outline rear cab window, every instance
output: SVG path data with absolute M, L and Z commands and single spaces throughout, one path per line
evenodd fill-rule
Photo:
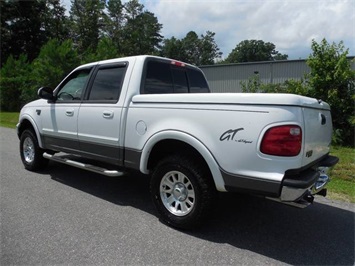
M 178 93 L 209 93 L 210 91 L 208 85 L 204 76 L 200 70 L 176 61 L 155 59 L 151 58 L 146 60 L 142 77 L 141 94 L 155 94 Z

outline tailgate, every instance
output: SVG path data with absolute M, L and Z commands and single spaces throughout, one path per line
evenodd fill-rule
M 330 110 L 329 105 L 325 103 L 320 103 L 317 108 L 312 108 L 307 107 L 303 108 L 304 124 L 305 122 L 304 131 L 304 145 L 302 166 L 308 165 L 314 161 L 329 153 L 330 146 L 332 133 L 332 122 Z

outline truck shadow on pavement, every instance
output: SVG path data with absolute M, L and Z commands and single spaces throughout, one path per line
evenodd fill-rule
M 355 235 L 354 212 L 315 202 L 314 204 L 305 209 L 299 209 L 256 197 L 227 193 L 221 193 L 214 210 L 204 225 L 194 231 L 183 231 L 182 233 L 201 239 L 217 243 L 229 244 L 239 249 L 244 249 L 286 263 L 296 265 L 354 265 Z M 157 215 L 149 195 L 149 178 L 136 173 L 114 178 L 107 177 L 66 166 L 55 164 L 48 172 L 54 180 L 120 206 L 131 206 L 153 215 Z
M 292 265 L 353 265 L 355 249 L 354 212 L 349 211 L 316 202 L 305 209 L 299 209 L 268 200 L 251 196 L 231 194 L 222 194 L 219 201 L 213 217 L 203 229 L 192 235 L 215 242 L 227 243 L 241 249 L 245 249 Z

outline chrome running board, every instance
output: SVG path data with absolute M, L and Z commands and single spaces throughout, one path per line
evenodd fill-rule
M 57 162 L 65 164 L 82 169 L 101 174 L 106 176 L 115 177 L 121 176 L 125 174 L 124 173 L 116 170 L 110 170 L 100 167 L 76 161 L 68 158 L 64 155 L 60 156 L 59 155 L 57 156 L 46 153 L 44 153 L 43 156 L 44 158 Z

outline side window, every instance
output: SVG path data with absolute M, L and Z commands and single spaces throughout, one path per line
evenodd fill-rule
M 206 93 L 210 92 L 209 89 L 207 82 L 202 73 L 196 70 L 188 69 L 188 76 L 190 87 L 190 92 L 193 93 Z
M 144 84 L 144 88 L 142 93 L 147 94 L 173 93 L 173 83 L 171 74 L 170 65 L 168 64 L 155 61 L 148 61 L 146 67 L 146 75 Z
M 174 93 L 188 93 L 188 84 L 186 75 L 186 71 L 183 69 L 178 69 L 173 68 L 172 71 L 174 83 Z
M 58 93 L 57 94 L 57 102 L 61 102 L 74 101 L 81 100 L 83 90 L 88 79 L 91 69 L 83 69 L 75 72 L 70 75 L 61 86 Z
M 126 68 L 121 66 L 119 67 L 102 68 L 98 70 L 92 85 L 90 93 L 88 99 L 90 101 L 113 101 L 117 102 L 119 98 L 121 91 L 122 84 Z

